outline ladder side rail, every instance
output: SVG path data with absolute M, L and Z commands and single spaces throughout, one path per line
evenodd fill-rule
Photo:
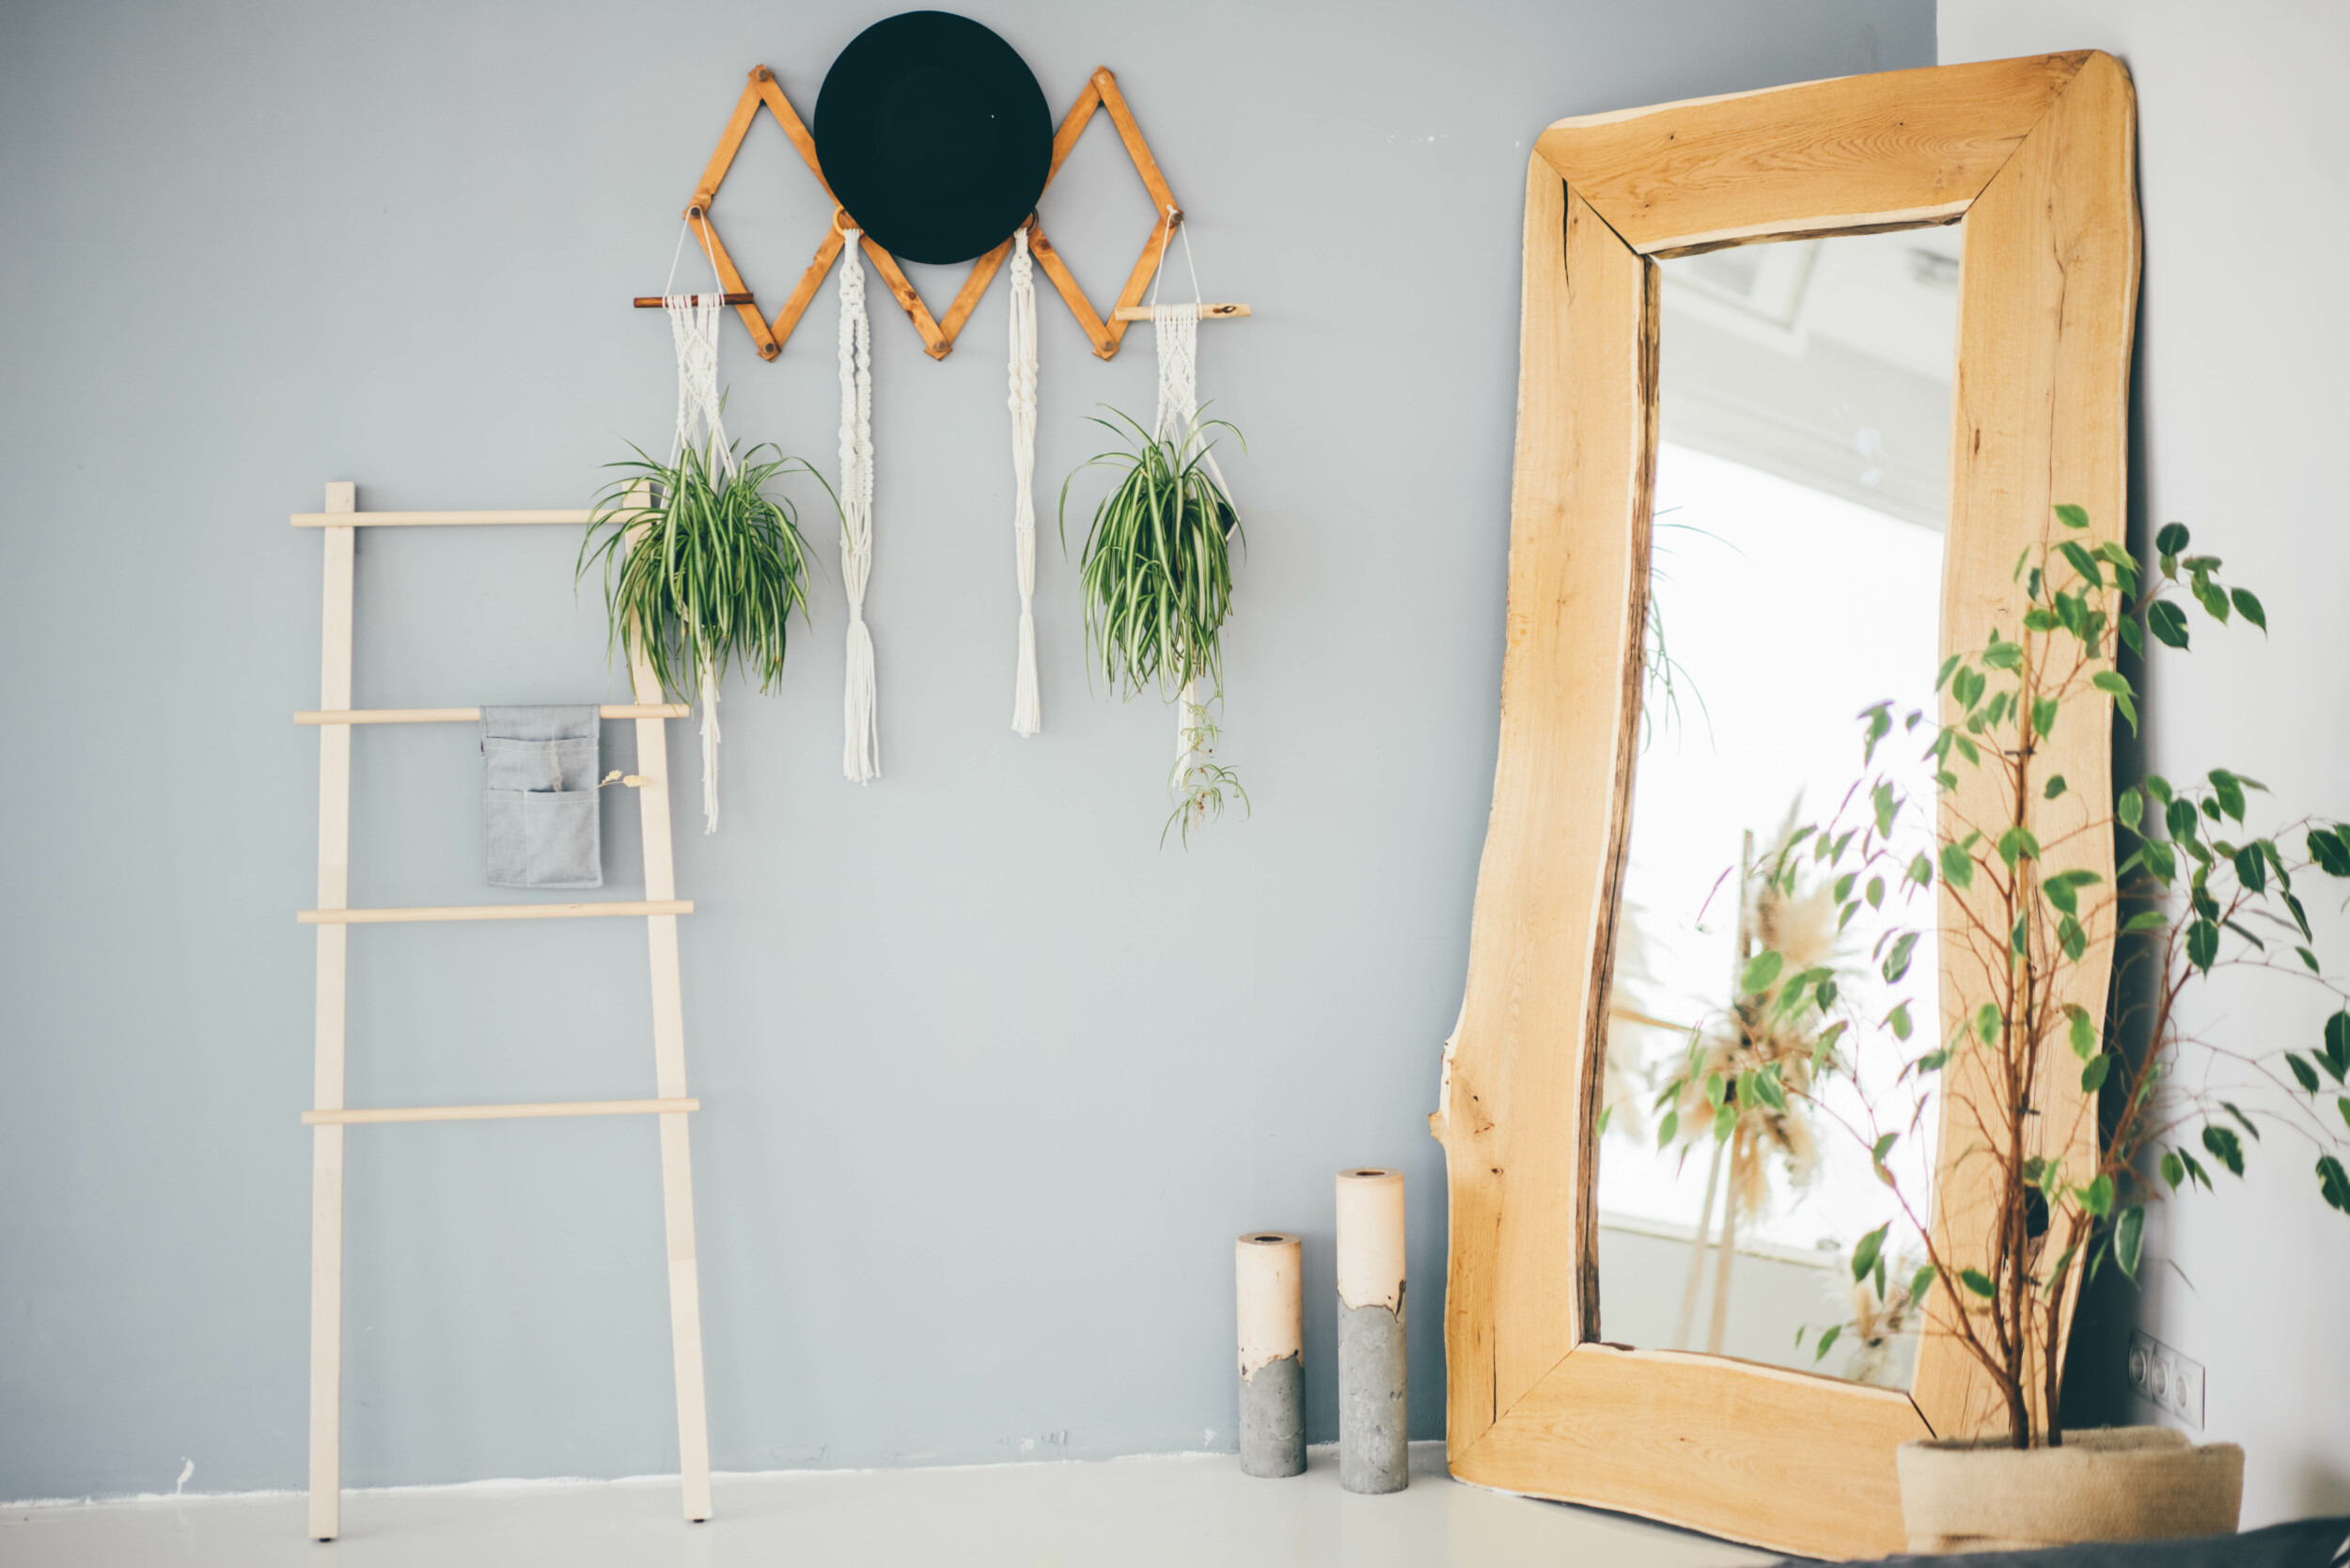
M 313 1128 L 313 1166 L 308 1520 L 312 1538 L 330 1541 L 339 1533 L 344 1128 L 323 1123 Z M 313 1106 L 337 1111 L 344 1106 L 348 926 L 338 923 L 317 927 Z M 351 709 L 356 528 L 348 523 L 324 528 L 321 709 Z M 351 749 L 350 725 L 320 726 L 318 904 L 322 909 L 342 909 L 348 902 Z M 325 486 L 325 511 L 338 518 L 356 512 L 355 482 L 340 481 Z

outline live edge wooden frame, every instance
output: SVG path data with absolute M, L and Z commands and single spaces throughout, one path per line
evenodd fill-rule
M 1821 1555 L 1875 1555 L 1903 1546 L 1894 1451 L 1902 1441 L 1995 1429 L 1999 1410 L 1987 1381 L 1940 1318 L 1928 1322 L 1911 1394 L 1722 1357 L 1604 1343 L 1595 1250 L 1595 1142 L 1613 938 L 1637 741 L 1657 400 L 1658 259 L 1744 243 L 1966 222 L 1941 637 L 1946 653 L 2021 622 L 2014 562 L 2062 501 L 2086 506 L 2099 540 L 2123 528 L 2126 387 L 2138 267 L 2132 85 L 2112 56 L 2086 52 L 1841 79 L 1559 121 L 1537 140 L 1527 186 L 1520 388 L 1498 762 L 1476 896 L 1465 996 L 1431 1125 L 1447 1152 L 1449 1201 L 1447 1409 L 1449 1466 L 1462 1479 L 1512 1491 L 1609 1507 L 1780 1549 Z M 1946 1135 L 1933 1223 L 1960 1250 L 1988 1221 L 1985 1161 L 1965 1166 Z M 2054 744 L 2081 811 L 2110 800 L 2108 725 L 2087 713 Z M 2076 1080 L 2043 1086 L 2044 1112 L 2094 1132 Z M 2111 875 L 2110 840 L 2089 834 L 2077 863 Z M 2101 1009 L 2108 976 L 2085 964 L 2080 1001 Z

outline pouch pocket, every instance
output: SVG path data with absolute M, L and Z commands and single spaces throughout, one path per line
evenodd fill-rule
M 521 793 L 527 886 L 542 888 L 593 888 L 602 886 L 599 793 L 591 788 L 558 792 L 527 792 Z
M 488 737 L 480 743 L 485 763 L 485 785 L 491 792 L 590 792 L 597 786 L 599 741 L 591 736 L 552 740 L 522 740 Z

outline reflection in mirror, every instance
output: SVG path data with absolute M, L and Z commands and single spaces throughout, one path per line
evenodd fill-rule
M 1933 927 L 1931 895 L 1896 877 L 1844 888 L 1797 824 L 1829 822 L 1865 837 L 1873 814 L 1863 792 L 1863 711 L 1888 702 L 1896 724 L 1875 759 L 1917 799 L 1932 798 L 1933 769 L 1900 717 L 1934 709 L 1961 230 L 1951 227 L 1739 247 L 1661 263 L 1661 395 L 1644 724 L 1616 940 L 1597 1196 L 1602 1336 L 1646 1347 L 1704 1350 L 1907 1388 L 1920 1314 L 1907 1289 L 1924 1251 L 1916 1227 L 1872 1167 L 1880 1132 L 1900 1131 L 1889 1163 L 1909 1194 L 1928 1190 L 1936 1129 L 1917 1125 L 1915 1084 L 1899 1082 L 1895 1035 L 1935 1037 L 1932 986 L 1914 987 L 1908 1014 L 1892 1016 L 1887 968 L 1935 972 L 1932 935 L 1905 954 L 1879 949 L 1894 923 Z M 1904 864 L 1923 844 L 1891 846 Z

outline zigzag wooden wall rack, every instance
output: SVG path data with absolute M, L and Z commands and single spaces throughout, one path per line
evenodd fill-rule
M 836 200 L 833 221 L 796 286 L 772 321 L 764 316 L 716 231 L 712 212 L 717 193 L 761 105 L 774 116 L 828 197 L 832 197 L 811 134 L 769 68 L 756 66 L 683 214 L 713 259 L 728 304 L 734 306 L 764 359 L 775 360 L 837 260 L 852 220 Z M 1097 313 L 1033 213 L 1026 224 L 1033 254 L 1102 359 L 1113 358 L 1154 274 L 1171 227 L 1183 215 L 1109 69 L 1098 68 L 1056 131 L 1047 186 L 1097 111 L 1105 109 L 1159 215 L 1116 304 L 1108 313 Z M 943 319 L 934 317 L 892 254 L 865 236 L 862 248 L 907 315 L 932 358 L 943 360 L 1012 246 L 1010 238 L 977 259 Z M 1246 306 L 1207 306 L 1208 315 L 1246 315 Z M 639 298 L 637 306 L 658 306 L 659 300 Z

